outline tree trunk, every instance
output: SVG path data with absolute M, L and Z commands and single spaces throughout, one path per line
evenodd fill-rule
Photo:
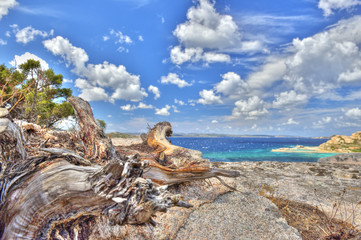
M 81 140 L 84 144 L 84 148 L 85 158 L 96 161 L 98 163 L 104 163 L 117 157 L 116 153 L 111 141 L 107 138 L 103 130 L 97 123 L 93 116 L 93 114 L 89 103 L 78 97 L 73 96 L 68 98 L 68 100 L 73 107 L 76 115 L 79 127 L 79 136 Z
M 20 128 L 10 119 L 5 111 L 0 111 L 0 140 L 1 160 L 0 183 L 0 239 L 96 239 L 94 229 L 98 229 L 98 235 L 113 225 L 118 225 L 153 223 L 152 216 L 159 211 L 164 211 L 172 206 L 191 207 L 189 203 L 183 201 L 181 196 L 167 191 L 161 184 L 171 184 L 217 176 L 237 177 L 240 173 L 233 171 L 219 171 L 215 169 L 210 169 L 205 160 L 198 159 L 190 164 L 186 162 L 193 156 L 187 150 L 176 147 L 174 153 L 168 152 L 162 157 L 175 160 L 176 164 L 161 165 L 159 156 L 151 159 L 149 153 L 121 156 L 116 152 L 111 142 L 105 135 L 103 131 L 96 123 L 89 104 L 80 98 L 73 97 L 68 100 L 75 109 L 79 125 L 78 134 L 45 130 L 33 124 L 22 123 Z M 114 228 L 115 235 L 127 229 Z

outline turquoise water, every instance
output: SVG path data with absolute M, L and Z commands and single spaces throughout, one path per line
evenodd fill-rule
M 236 162 L 241 161 L 269 161 L 292 162 L 316 162 L 319 158 L 331 156 L 336 154 L 324 153 L 310 153 L 294 152 L 290 153 L 280 152 L 273 152 L 270 150 L 274 149 L 288 147 L 294 147 L 298 145 L 309 146 L 318 146 L 329 139 L 294 138 L 269 138 L 265 137 L 249 138 L 225 137 L 221 138 L 190 138 L 176 137 L 170 139 L 174 145 L 180 146 L 201 151 L 203 154 L 204 158 L 208 158 L 212 161 Z

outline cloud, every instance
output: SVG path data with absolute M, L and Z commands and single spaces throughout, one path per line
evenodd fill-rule
M 180 65 L 186 62 L 197 62 L 202 61 L 207 64 L 217 62 L 231 62 L 231 57 L 225 52 L 239 52 L 259 50 L 261 44 L 253 42 L 246 42 L 242 43 L 241 39 L 242 37 L 238 27 L 232 17 L 233 16 L 219 14 L 214 7 L 214 2 L 210 2 L 207 0 L 199 0 L 199 4 L 188 9 L 186 22 L 179 24 L 173 32 L 173 35 L 177 37 L 179 45 L 172 48 L 170 54 L 172 62 L 178 65 Z
M 128 51 L 130 50 L 123 46 L 125 45 L 129 45 L 133 43 L 133 41 L 129 36 L 124 34 L 120 31 L 117 31 L 113 29 L 112 28 L 109 32 L 109 35 L 107 35 L 103 36 L 103 40 L 106 41 L 110 40 L 111 38 L 116 40 L 115 41 L 114 43 L 117 44 L 122 45 L 117 48 L 118 53 L 119 52 L 130 52 Z M 142 36 L 139 36 L 138 40 L 142 41 Z
M 9 10 L 9 9 L 14 8 L 17 4 L 18 6 L 18 2 L 15 0 L 1 0 L 0 5 L 0 21 L 2 17 L 8 14 Z
M 139 101 L 144 97 L 148 96 L 144 88 L 141 88 L 140 83 L 140 78 L 139 76 L 128 73 L 123 65 L 115 65 L 105 61 L 101 64 L 87 64 L 89 59 L 87 54 L 84 49 L 73 46 L 69 41 L 69 40 L 58 35 L 57 37 L 43 42 L 44 46 L 56 56 L 61 56 L 66 61 L 68 66 L 73 64 L 74 68 L 71 70 L 79 76 L 86 79 L 86 84 L 82 81 L 78 86 L 86 100 L 95 99 L 113 102 L 116 100 L 122 100 Z M 96 88 L 101 92 L 94 97 L 93 97 L 88 94 L 92 93 Z
M 88 101 L 107 101 L 109 98 L 108 94 L 107 94 L 103 88 L 97 87 L 90 84 L 89 84 L 87 80 L 78 78 L 75 82 L 75 86 L 81 89 L 81 94 L 78 96 Z
M 221 99 L 221 97 L 216 95 L 215 94 L 213 90 L 205 90 L 205 89 L 201 91 L 200 90 L 199 94 L 201 97 L 197 102 L 204 105 L 214 104 L 216 103 L 221 104 L 224 102 Z
M 209 104 L 216 104 L 223 103 L 220 95 L 216 95 L 216 93 L 221 94 L 225 97 L 234 100 L 239 99 L 244 97 L 248 94 L 249 90 L 248 84 L 244 81 L 243 81 L 239 75 L 233 72 L 228 72 L 228 73 L 221 75 L 222 81 L 216 84 L 213 89 L 209 90 L 203 90 L 199 93 L 201 97 L 197 102 L 204 105 Z
M 174 113 L 179 113 L 180 112 L 175 105 L 172 105 L 172 106 Z
M 220 76 L 222 76 L 222 81 L 217 84 L 214 88 L 214 89 L 217 93 L 221 93 L 225 96 L 228 96 L 233 99 L 239 98 L 242 95 L 246 93 L 248 88 L 248 84 L 244 81 L 243 81 L 239 75 L 233 72 L 229 72 Z
M 246 119 L 257 119 L 262 116 L 268 114 L 268 110 L 265 107 L 265 102 L 257 96 L 249 97 L 247 101 L 241 100 L 235 102 L 235 107 L 232 112 L 232 118 L 246 117 L 244 118 Z
M 7 41 L 4 40 L 0 38 L 0 45 L 7 45 Z
M 306 103 L 307 103 L 308 99 L 307 95 L 303 94 L 298 94 L 293 90 L 292 90 L 288 92 L 282 92 L 279 94 L 275 94 L 276 100 L 273 101 L 273 107 L 276 108 L 288 110 L 290 110 L 292 107 L 302 105 Z
M 187 105 L 184 103 L 186 102 L 181 101 L 183 100 L 174 99 L 174 103 L 179 104 L 181 106 Z
M 121 31 L 117 31 L 113 29 L 111 29 L 109 33 L 111 37 L 112 36 L 116 38 L 116 39 L 115 43 L 118 44 L 124 44 L 122 43 L 131 44 L 133 42 L 131 38 L 127 35 L 123 34 Z M 107 37 L 109 38 L 109 36 L 104 36 Z
M 73 70 L 73 72 L 79 75 L 83 75 L 82 74 L 85 70 L 85 63 L 88 62 L 89 58 L 87 54 L 84 49 L 73 46 L 68 39 L 64 38 L 60 36 L 55 37 L 55 38 L 43 41 L 43 43 L 44 47 L 50 51 L 56 56 L 61 56 L 66 62 L 68 67 L 71 64 L 75 66 Z
M 216 120 L 212 120 L 212 122 L 210 123 L 216 124 L 219 122 Z
M 300 123 L 295 121 L 294 122 L 293 118 L 289 118 L 287 122 L 282 124 L 283 125 L 297 125 Z
M 170 73 L 166 76 L 162 76 L 161 79 L 161 83 L 164 84 L 172 84 L 176 85 L 180 88 L 187 87 L 187 86 L 191 86 L 193 84 L 186 82 L 186 81 L 179 78 L 178 74 L 174 73 Z
M 70 79 L 63 78 L 63 82 L 66 83 L 72 83 L 74 81 Z
M 28 61 L 26 60 L 32 59 L 40 62 L 41 67 L 44 71 L 45 70 L 49 69 L 49 66 L 47 62 L 39 57 L 31 53 L 27 52 L 26 51 L 23 55 L 19 56 L 20 55 L 15 55 L 14 60 L 10 62 L 10 65 L 18 67 L 22 64 L 26 62 Z
M 74 129 L 77 125 L 77 121 L 76 120 L 73 116 L 71 116 L 67 117 L 67 118 L 57 122 L 54 127 L 59 129 L 66 130 Z
M 361 1 L 357 0 L 320 0 L 318 4 L 318 7 L 323 10 L 324 14 L 325 17 L 329 16 L 333 14 L 333 10 L 342 10 L 349 9 L 358 5 L 361 5 Z
M 33 6 L 29 7 L 22 5 L 21 5 L 17 7 L 17 10 L 21 12 L 26 14 L 40 16 L 44 16 L 54 18 L 63 18 L 67 16 L 66 13 L 65 13 L 54 8 L 41 6 L 35 7 Z
M 241 27 L 244 34 L 243 38 L 248 38 L 249 42 L 244 41 L 243 48 L 247 49 L 261 50 L 265 52 L 269 51 L 263 46 L 266 44 L 283 44 L 288 40 L 289 34 L 293 34 L 298 33 L 301 27 L 308 27 L 315 24 L 317 22 L 323 21 L 323 19 L 317 16 L 313 15 L 273 15 L 260 13 L 254 12 L 245 12 L 238 16 L 236 20 Z
M 164 106 L 166 107 L 160 109 L 156 108 L 155 110 L 155 114 L 158 115 L 169 116 L 170 114 L 169 110 L 170 110 L 171 107 L 168 105 Z
M 143 42 L 144 40 L 143 36 L 141 35 L 139 35 L 138 38 L 139 41 Z
M 148 88 L 148 91 L 153 93 L 154 95 L 154 99 L 156 99 L 160 98 L 160 92 L 158 88 L 159 87 L 156 87 L 152 85 L 151 84 Z
M 177 26 L 173 33 L 177 37 L 181 44 L 187 48 L 196 48 L 198 47 L 212 49 L 223 49 L 231 47 L 239 43 L 241 36 L 238 27 L 230 15 L 222 15 L 216 12 L 214 8 L 214 3 L 211 3 L 207 0 L 199 0 L 199 5 L 196 7 L 192 7 L 188 10 L 187 15 L 188 21 Z
M 332 120 L 333 119 L 329 116 L 325 117 L 324 117 L 320 120 L 316 122 L 314 122 L 312 123 L 314 128 L 324 128 L 325 126 L 325 124 L 327 124 L 331 122 Z
M 350 109 L 344 114 L 348 117 L 353 119 L 357 119 L 357 120 L 361 119 L 361 109 L 359 108 L 354 108 Z
M 361 16 L 356 16 L 349 19 L 339 21 L 338 23 L 315 35 L 302 39 L 295 38 L 292 42 L 292 44 L 287 47 L 282 55 L 268 57 L 264 65 L 260 66 L 258 71 L 251 73 L 246 79 L 249 89 L 252 93 L 256 93 L 262 96 L 270 92 L 270 88 L 277 92 L 276 86 L 284 93 L 275 94 L 276 100 L 274 101 L 275 107 L 281 107 L 286 104 L 291 103 L 291 96 L 296 97 L 293 102 L 302 104 L 308 102 L 308 99 L 315 98 L 323 98 L 329 95 L 330 92 L 340 88 L 353 85 L 361 82 L 361 51 L 359 47 L 361 43 L 361 36 L 359 29 L 361 22 Z
M 155 106 L 145 104 L 141 102 L 140 101 L 138 105 L 125 104 L 127 105 L 121 106 L 120 107 L 121 109 L 125 111 L 132 111 L 138 109 L 153 109 L 154 107 Z
M 44 38 L 48 37 L 53 35 L 54 31 L 55 30 L 52 30 L 49 32 L 42 31 L 35 29 L 30 26 L 26 27 L 22 29 L 18 29 L 17 24 L 13 31 L 15 35 L 16 39 L 16 42 L 20 42 L 21 43 L 26 44 L 31 41 L 35 40 L 36 36 L 40 36 Z
M 359 33 L 359 27 L 361 23 L 361 17 L 357 16 L 346 20 L 341 20 L 334 26 L 328 30 L 310 37 L 301 40 L 297 39 L 293 39 L 293 48 L 295 54 L 286 60 L 287 70 L 286 69 L 285 79 L 295 86 L 295 90 L 317 94 L 321 94 L 331 89 L 339 87 L 350 82 L 361 82 L 361 78 L 355 77 L 361 68 L 361 52 L 358 46 L 361 42 L 361 36 Z
M 282 59 L 279 58 L 269 57 L 266 63 L 262 66 L 261 66 L 260 70 L 252 73 L 248 76 L 247 82 L 250 88 L 254 89 L 258 89 L 271 86 L 271 85 L 277 81 L 281 80 L 283 77 L 287 68 L 286 64 L 285 63 L 285 59 L 281 58 Z
M 126 104 L 128 105 L 120 106 L 121 109 L 125 111 L 129 111 L 133 110 L 133 108 L 131 104 Z
M 170 56 L 171 54 L 171 61 L 176 64 L 179 65 L 189 61 L 193 62 L 197 62 L 201 60 L 202 59 L 203 49 L 199 48 L 187 48 L 183 50 L 182 49 L 180 46 L 177 46 L 171 49 L 171 51 Z
M 103 64 L 88 64 L 84 73 L 83 73 L 93 85 L 114 90 L 116 90 L 111 94 L 110 101 L 118 100 L 122 100 L 139 101 L 144 97 L 148 96 L 144 89 L 140 87 L 140 77 L 136 75 L 131 74 L 127 72 L 125 67 L 122 65 L 117 66 L 113 64 L 107 62 L 103 62 Z

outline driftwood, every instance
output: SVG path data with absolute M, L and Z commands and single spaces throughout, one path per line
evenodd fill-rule
M 170 193 L 162 185 L 171 184 L 218 176 L 237 177 L 239 172 L 210 168 L 208 160 L 203 159 L 200 153 L 171 145 L 166 136 L 171 130 L 170 124 L 158 124 L 147 136 L 150 152 L 140 152 L 132 151 L 128 154 L 120 155 L 95 121 L 89 104 L 80 98 L 73 97 L 68 100 L 76 111 L 79 128 L 79 132 L 62 132 L 40 129 L 35 125 L 14 121 L 8 118 L 6 111 L 0 110 L 0 142 L 1 158 L 0 181 L 0 239 L 88 239 L 99 219 L 108 219 L 109 225 L 154 223 L 152 217 L 155 212 L 164 211 L 171 206 L 192 207 L 179 195 Z
M 160 122 L 149 130 L 148 134 L 142 134 L 143 144 L 149 147 L 145 149 L 140 146 L 132 146 L 136 149 L 140 147 L 143 151 L 137 151 L 140 155 L 141 160 L 149 162 L 150 167 L 145 170 L 143 176 L 150 179 L 154 182 L 160 185 L 170 185 L 195 180 L 221 176 L 226 177 L 236 177 L 240 176 L 240 172 L 230 170 L 215 168 L 210 168 L 210 162 L 208 159 L 204 159 L 200 151 L 185 148 L 173 145 L 168 139 L 172 134 L 172 128 L 170 122 Z

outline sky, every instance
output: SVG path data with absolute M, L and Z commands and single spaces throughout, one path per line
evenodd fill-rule
M 52 68 L 56 73 L 64 76 L 63 87 L 71 88 L 74 95 L 89 101 L 96 118 L 107 122 L 107 132 L 147 132 L 147 127 L 161 121 L 171 122 L 174 133 L 270 134 L 314 137 L 341 134 L 349 135 L 361 129 L 361 0 L 257 0 L 251 1 L 241 0 L 76 0 L 51 1 L 47 0 L 0 0 L 0 63 L 10 67 L 17 67 L 28 59 L 39 60 L 43 69 Z

